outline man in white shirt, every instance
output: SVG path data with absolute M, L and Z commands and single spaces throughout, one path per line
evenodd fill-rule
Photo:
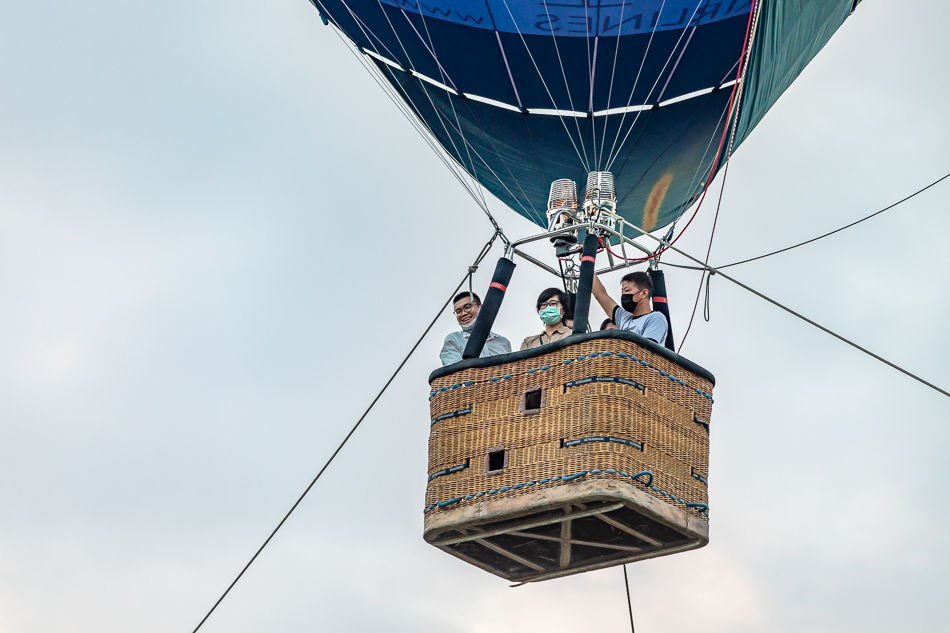
M 633 332 L 638 335 L 664 346 L 668 330 L 668 323 L 662 314 L 652 311 L 651 302 L 653 291 L 653 284 L 648 274 L 644 272 L 639 271 L 626 274 L 621 280 L 621 305 L 617 305 L 608 295 L 604 286 L 596 275 L 593 280 L 592 294 L 619 329 Z
M 461 331 L 449 333 L 445 338 L 440 356 L 443 366 L 453 364 L 462 360 L 462 356 L 481 306 L 480 298 L 474 293 L 464 292 L 459 294 L 453 299 L 454 311 L 457 321 L 461 327 Z M 491 331 L 479 357 L 485 357 L 508 353 L 512 350 L 510 342 L 505 338 Z

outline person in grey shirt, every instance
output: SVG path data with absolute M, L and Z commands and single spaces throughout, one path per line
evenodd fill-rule
M 650 302 L 653 292 L 653 282 L 647 273 L 639 271 L 625 275 L 621 280 L 621 305 L 617 305 L 609 296 L 598 276 L 594 276 L 592 293 L 607 314 L 611 316 L 618 329 L 629 331 L 663 345 L 665 344 L 668 330 L 668 324 L 664 315 L 653 311 Z
M 459 294 L 453 299 L 454 313 L 458 322 L 461 327 L 461 331 L 449 333 L 445 338 L 440 356 L 443 366 L 461 361 L 463 353 L 481 306 L 480 298 L 474 293 L 464 292 Z M 505 338 L 491 331 L 479 357 L 485 357 L 508 353 L 512 350 L 510 342 Z

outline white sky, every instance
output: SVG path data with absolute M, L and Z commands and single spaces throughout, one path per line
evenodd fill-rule
M 5 2 L 0 3 L 0 540 L 0 632 L 190 631 L 308 483 L 462 275 L 491 230 L 481 213 L 306 1 Z M 712 281 L 712 321 L 695 323 L 684 353 L 717 375 L 711 463 L 711 544 L 703 550 L 630 566 L 637 631 L 946 631 L 949 419 L 947 399 L 717 278 Z M 426 377 L 454 320 L 446 314 L 347 448 L 203 630 L 483 632 L 626 630 L 622 574 L 617 568 L 516 589 L 425 544 L 421 537 L 428 411 Z M 947 2 L 865 2 L 733 157 L 711 260 L 724 264 L 814 236 L 892 203 L 949 171 Z M 950 387 L 947 187 L 945 183 L 874 220 L 788 255 L 731 269 L 738 278 L 939 385 Z M 532 301 L 552 280 L 520 264 L 496 328 L 516 343 L 539 328 Z M 698 283 L 697 274 L 668 270 L 675 333 L 682 335 Z M 715 206 L 708 204 L 679 246 L 703 254 Z M 527 235 L 531 226 L 495 201 L 493 208 L 510 235 Z M 487 286 L 497 249 L 476 276 L 477 289 Z

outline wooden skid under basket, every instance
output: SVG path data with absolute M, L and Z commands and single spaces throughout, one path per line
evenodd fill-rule
M 592 480 L 572 483 L 511 498 L 486 501 L 476 505 L 447 511 L 426 519 L 425 537 L 427 541 L 467 562 L 512 581 L 529 582 L 549 579 L 702 547 L 708 542 L 708 524 L 704 520 L 660 500 L 624 481 Z
M 708 542 L 707 483 L 712 376 L 698 366 L 630 333 L 582 334 L 532 351 L 470 361 L 435 372 L 432 377 L 431 420 L 424 539 L 461 559 L 507 579 L 522 582 L 538 581 L 702 547 Z

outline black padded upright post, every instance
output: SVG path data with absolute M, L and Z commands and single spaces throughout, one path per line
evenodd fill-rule
M 483 303 L 475 320 L 473 328 L 463 353 L 462 359 L 479 358 L 488 337 L 500 307 L 515 267 L 514 262 L 503 257 L 498 260 L 493 277 Z
M 587 333 L 593 281 L 597 250 L 599 246 L 599 240 L 596 236 L 588 234 L 585 239 L 581 256 L 580 270 L 574 309 L 574 315 L 573 334 Z
M 653 309 L 661 314 L 666 318 L 668 325 L 668 331 L 665 343 L 665 347 L 670 350 L 675 352 L 675 348 L 669 309 L 668 304 L 664 273 L 659 269 L 651 269 L 647 271 L 653 283 L 654 288 L 653 297 Z

